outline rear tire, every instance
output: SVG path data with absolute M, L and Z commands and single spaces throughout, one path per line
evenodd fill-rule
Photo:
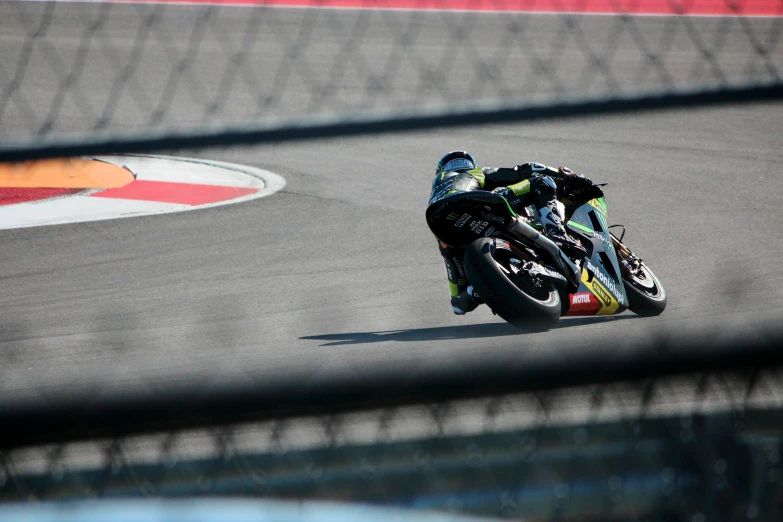
M 543 281 L 538 287 L 532 286 L 524 290 L 510 279 L 511 268 L 506 259 L 495 257 L 494 239 L 480 238 L 467 246 L 464 260 L 467 277 L 479 295 L 492 310 L 509 323 L 519 328 L 529 330 L 545 330 L 556 324 L 560 317 L 561 305 L 559 294 L 551 282 Z

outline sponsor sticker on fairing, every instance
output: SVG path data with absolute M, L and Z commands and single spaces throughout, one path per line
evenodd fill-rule
M 588 259 L 586 259 L 585 264 L 588 270 L 590 270 L 597 279 L 620 301 L 621 301 L 620 295 L 618 291 L 614 282 L 609 280 L 609 278 L 602 272 Z
M 572 295 L 571 304 L 589 304 L 591 301 L 591 294 L 584 292 L 586 293 L 578 293 Z
M 599 239 L 604 246 L 605 250 L 606 250 L 613 253 L 614 249 L 611 241 L 608 239 L 602 234 L 594 231 L 592 236 L 598 239 Z
M 588 316 L 595 315 L 600 310 L 601 305 L 595 297 L 589 292 L 581 292 L 570 295 L 570 306 L 566 315 L 573 316 Z
M 487 221 L 474 220 L 473 222 L 472 220 L 469 226 L 472 231 L 477 234 L 481 234 L 482 231 L 487 227 L 488 223 Z
M 454 227 L 457 228 L 461 228 L 469 221 L 472 216 L 469 214 L 462 214 L 462 216 L 455 222 Z
M 604 288 L 604 287 L 596 282 L 593 282 L 592 286 L 592 290 L 601 301 L 603 301 L 606 306 L 612 305 L 612 298 L 608 292 Z

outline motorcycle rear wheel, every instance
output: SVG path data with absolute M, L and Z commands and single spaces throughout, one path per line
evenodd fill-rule
M 530 330 L 545 330 L 556 324 L 559 319 L 561 310 L 560 296 L 550 281 L 532 281 L 530 285 L 519 284 L 520 278 L 514 276 L 518 271 L 511 260 L 515 254 L 504 250 L 495 250 L 494 240 L 489 238 L 480 238 L 467 246 L 464 260 L 467 277 L 479 295 L 494 312 L 511 324 L 521 329 Z

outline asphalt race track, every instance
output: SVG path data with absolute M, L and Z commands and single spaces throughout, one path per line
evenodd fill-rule
M 238 163 L 270 170 L 286 178 L 286 188 L 273 196 L 240 204 L 184 213 L 78 224 L 0 231 L 0 390 L 4 400 L 55 397 L 64 391 L 122 389 L 151 390 L 171 384 L 250 381 L 287 369 L 315 372 L 345 369 L 356 372 L 373 365 L 457 365 L 494 353 L 510 358 L 536 350 L 568 353 L 610 343 L 632 351 L 634 340 L 650 336 L 747 331 L 781 316 L 783 301 L 781 196 L 783 192 L 783 104 L 756 104 L 649 114 L 378 136 L 226 150 L 179 151 L 181 155 Z M 611 222 L 627 225 L 626 242 L 646 260 L 667 288 L 669 305 L 662 317 L 647 319 L 628 313 L 612 318 L 569 318 L 547 333 L 524 333 L 511 328 L 484 307 L 462 318 L 452 315 L 442 260 L 423 219 L 434 167 L 442 152 L 465 147 L 486 165 L 509 165 L 528 160 L 569 166 L 609 185 L 605 191 Z M 173 122 L 187 122 L 189 99 L 174 98 Z M 74 52 L 80 33 L 58 35 L 60 53 Z M 652 42 L 662 25 L 653 17 L 638 24 Z M 745 57 L 739 52 L 722 56 L 727 67 L 742 70 Z M 0 51 L 21 42 L 3 25 Z M 61 4 L 59 17 L 78 16 L 84 5 Z M 164 90 L 164 80 L 150 74 L 147 89 Z M 109 79 L 95 75 L 95 92 L 109 90 Z M 201 70 L 204 79 L 224 73 L 222 64 L 214 62 L 214 70 Z M 18 123 L 11 114 L 2 127 L 5 138 Z M 89 126 L 76 115 L 62 123 L 75 128 Z M 32 4 L 15 4 L 14 9 L 40 9 Z M 190 35 L 172 30 L 171 37 L 185 39 Z M 334 16 L 354 16 L 348 10 Z

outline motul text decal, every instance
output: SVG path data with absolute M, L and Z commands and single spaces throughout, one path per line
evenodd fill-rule
M 589 292 L 581 292 L 570 295 L 570 309 L 566 315 L 571 316 L 576 316 L 595 315 L 601 307 L 601 303 Z

